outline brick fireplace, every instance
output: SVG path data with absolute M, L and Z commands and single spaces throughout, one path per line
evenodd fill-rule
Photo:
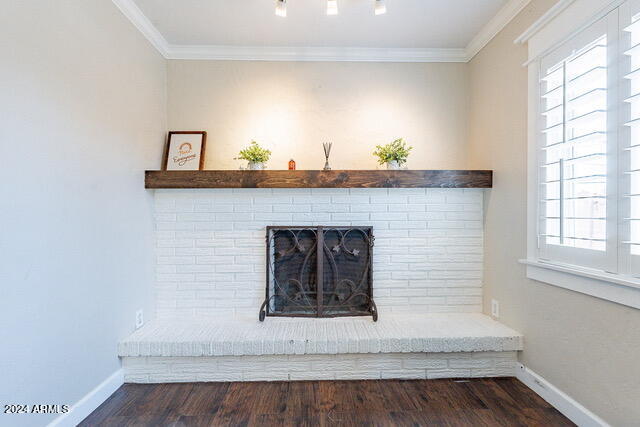
M 245 188 L 241 189 L 161 189 L 154 191 L 157 239 L 156 319 L 120 343 L 126 382 L 229 381 L 328 379 L 428 378 L 513 376 L 517 351 L 522 349 L 522 335 L 482 314 L 483 189 L 435 188 Z M 366 316 L 324 318 L 302 317 L 268 317 L 260 323 L 257 314 L 262 304 L 277 292 L 266 273 L 272 264 L 288 258 L 296 260 L 278 281 L 286 281 L 297 273 L 300 284 L 282 288 L 290 300 L 299 301 L 309 298 L 304 316 L 315 316 L 327 307 L 346 300 L 359 283 L 365 284 L 375 304 L 369 305 L 363 297 L 340 315 L 355 309 Z M 370 273 L 364 255 L 367 239 L 339 244 L 340 236 L 331 231 L 324 252 L 341 256 L 355 268 L 341 286 L 332 281 L 327 287 L 329 299 L 321 299 L 323 308 L 318 307 L 316 270 L 301 279 L 298 271 L 305 259 L 319 261 L 313 249 L 318 231 L 363 229 L 369 237 L 375 235 L 374 250 L 370 252 Z M 291 229 L 308 234 L 298 240 L 287 238 L 269 248 L 264 233 Z M 301 307 L 287 307 L 282 298 L 269 307 L 272 313 L 291 314 Z M 320 276 L 331 275 L 335 269 L 327 268 Z M 370 315 L 380 314 L 376 323 Z
M 265 273 L 266 269 L 265 232 L 267 226 L 313 226 L 329 224 L 335 226 L 370 226 L 375 230 L 375 250 L 373 256 L 373 296 L 380 314 L 389 313 L 457 313 L 480 312 L 482 300 L 482 211 L 483 189 L 356 189 L 247 189 L 155 190 L 155 201 L 157 236 L 157 317 L 191 316 L 254 317 L 265 298 Z

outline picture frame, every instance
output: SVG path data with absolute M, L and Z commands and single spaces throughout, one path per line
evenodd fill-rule
M 168 135 L 163 157 L 162 166 L 162 170 L 167 171 L 192 170 L 204 170 L 206 142 L 207 131 L 170 131 Z

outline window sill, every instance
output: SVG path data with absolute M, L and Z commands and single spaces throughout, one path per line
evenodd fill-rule
M 548 263 L 538 260 L 522 259 L 520 263 L 527 265 L 526 274 L 528 278 L 563 288 L 635 308 L 640 309 L 640 279 L 587 269 L 582 269 L 574 266 Z

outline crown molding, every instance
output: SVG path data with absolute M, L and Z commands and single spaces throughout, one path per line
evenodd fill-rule
M 119 9 L 159 52 L 165 59 L 202 60 L 288 61 L 340 61 L 363 62 L 468 62 L 532 0 L 510 0 L 482 29 L 465 48 L 371 48 L 349 47 L 283 47 L 188 45 L 170 45 L 153 24 L 132 0 L 111 0 Z
M 169 53 L 169 45 L 167 41 L 135 3 L 133 0 L 111 0 L 118 8 L 131 22 L 147 39 L 163 57 L 167 58 Z
M 464 49 L 421 49 L 387 48 L 319 47 L 259 47 L 237 46 L 187 46 L 169 45 L 167 59 L 200 60 L 236 60 L 259 61 L 307 61 L 398 62 L 467 62 L 467 56 Z
M 469 62 L 478 53 L 512 20 L 529 4 L 531 0 L 509 0 L 498 12 L 481 30 L 470 42 L 465 49 Z
M 576 0 L 560 0 L 553 6 L 518 37 L 514 41 L 515 44 L 522 44 L 526 42 L 530 39 L 539 31 Z

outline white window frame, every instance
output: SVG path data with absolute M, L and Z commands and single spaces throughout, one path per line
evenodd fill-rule
M 614 34 L 613 46 L 608 36 L 609 65 L 617 68 L 610 74 L 608 90 L 617 92 L 609 99 L 616 105 L 609 105 L 608 130 L 615 138 L 624 131 L 625 113 L 620 106 L 625 91 L 620 83 L 625 70 L 621 59 L 624 48 L 624 22 L 632 12 L 640 13 L 640 0 L 615 0 L 602 9 L 602 3 L 591 0 L 563 1 L 563 7 L 553 8 L 515 41 L 522 43 L 532 40 L 529 47 L 530 59 L 527 63 L 529 76 L 528 99 L 528 139 L 527 258 L 519 261 L 525 264 L 528 278 L 640 309 L 640 278 L 634 275 L 640 273 L 637 256 L 625 255 L 620 239 L 626 225 L 623 220 L 625 183 L 619 170 L 619 160 L 624 158 L 622 152 L 624 148 L 622 143 L 609 144 L 607 211 L 607 255 L 605 261 L 594 268 L 584 267 L 574 264 L 593 265 L 585 263 L 575 251 L 568 251 L 568 256 L 549 257 L 549 251 L 540 248 L 539 235 L 540 218 L 539 183 L 539 150 L 541 123 L 540 81 L 541 75 L 541 58 L 555 50 L 593 24 L 609 15 L 608 25 L 616 25 L 608 35 Z M 610 16 L 613 11 L 615 18 Z

